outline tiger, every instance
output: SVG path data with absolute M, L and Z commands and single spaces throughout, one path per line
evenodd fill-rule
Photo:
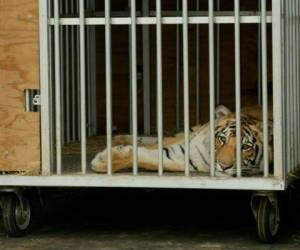
M 249 176 L 261 174 L 263 170 L 263 128 L 262 115 L 259 108 L 249 108 L 241 111 L 241 171 L 243 176 Z M 235 113 L 223 105 L 219 105 L 215 110 L 215 161 L 214 168 L 216 176 L 236 176 L 236 120 Z M 198 125 L 192 128 L 189 134 L 189 171 L 196 172 L 209 173 L 211 164 L 210 145 L 210 124 L 208 122 L 202 125 Z M 184 133 L 178 133 L 171 137 L 164 138 L 163 143 L 163 171 L 180 172 L 185 171 L 185 146 Z M 121 144 L 112 147 L 112 171 L 114 172 L 132 168 L 133 162 L 133 156 L 132 135 L 119 135 L 114 138 L 116 144 Z M 159 157 L 158 144 L 158 139 L 155 137 L 139 137 L 137 150 L 138 156 L 138 168 L 150 171 L 154 171 L 158 170 L 158 161 Z M 92 170 L 96 172 L 103 173 L 107 172 L 107 148 L 97 154 L 91 162 Z M 271 164 L 273 159 L 272 138 L 272 120 L 269 118 L 268 150 L 269 158 Z

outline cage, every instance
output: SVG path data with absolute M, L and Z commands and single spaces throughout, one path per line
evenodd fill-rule
M 278 0 L 243 1 L 233 0 L 176 0 L 138 1 L 112 0 L 100 1 L 55 0 L 31 2 L 40 21 L 34 25 L 35 48 L 39 48 L 39 62 L 23 47 L 18 55 L 30 58 L 26 72 L 32 68 L 39 69 L 40 85 L 21 84 L 17 91 L 10 84 L 3 93 L 5 102 L 14 100 L 10 96 L 4 97 L 13 88 L 20 100 L 24 99 L 25 109 L 19 100 L 16 110 L 17 117 L 31 117 L 23 130 L 15 126 L 17 119 L 11 122 L 12 126 L 7 126 L 7 120 L 0 122 L 4 133 L 1 138 L 4 153 L 1 157 L 1 185 L 6 187 L 41 186 L 192 188 L 250 190 L 255 191 L 251 203 L 257 223 L 260 238 L 265 241 L 272 240 L 277 233 L 279 217 L 275 191 L 285 190 L 296 175 L 299 162 L 299 103 L 297 97 L 299 93 L 299 2 L 295 0 L 282 1 Z M 221 103 L 233 111 L 235 145 L 234 150 L 234 174 L 227 176 L 219 176 L 220 169 L 216 168 L 216 140 L 218 125 L 215 113 Z M 260 121 L 261 143 L 261 171 L 253 176 L 246 176 L 243 171 L 244 110 L 255 105 L 261 116 L 255 119 Z M 208 142 L 206 148 L 208 156 L 207 171 L 198 171 L 190 156 L 195 148 L 190 138 L 198 133 L 190 129 L 196 126 L 206 126 Z M 114 136 L 128 134 L 130 150 L 130 167 L 120 172 L 114 172 L 114 150 L 118 147 Z M 167 162 L 171 160 L 163 138 L 176 138 L 179 132 L 182 151 L 177 171 L 169 171 Z M 145 171 L 138 166 L 150 164 L 138 161 L 141 157 L 140 144 L 143 136 L 156 144 L 153 171 Z M 104 174 L 93 172 L 90 162 L 101 151 L 106 153 Z M 12 133 L 25 137 L 20 144 L 18 140 L 14 152 L 10 152 Z M 23 10 L 8 4 L 7 12 L 19 14 Z M 275 216 L 262 217 L 263 208 Z M 273 217 L 273 228 L 263 227 Z M 11 109 L 3 102 L 1 106 L 4 113 Z M 2 58 L 12 55 L 16 51 L 3 52 Z M 20 57 L 14 67 L 24 63 Z M 5 35 L 15 30 L 7 29 Z M 26 176 L 17 176 L 21 171 Z M 270 144 L 273 152 L 269 154 Z

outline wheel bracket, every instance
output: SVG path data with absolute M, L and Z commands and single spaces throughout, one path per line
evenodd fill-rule
M 267 197 L 270 202 L 275 209 L 276 211 L 276 220 L 279 221 L 280 219 L 278 202 L 277 193 L 272 191 L 258 191 L 251 194 L 251 209 L 255 219 L 257 222 L 258 210 L 258 205 L 259 197 Z
M 26 203 L 23 192 L 24 193 L 22 188 L 3 187 L 1 187 L 0 190 L 0 192 L 7 193 L 15 193 L 18 198 L 20 202 L 21 209 L 22 215 L 25 211 L 25 201 Z

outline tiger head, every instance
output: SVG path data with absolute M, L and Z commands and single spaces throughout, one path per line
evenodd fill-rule
M 216 170 L 217 171 L 225 174 L 234 176 L 236 173 L 236 120 L 235 113 L 232 113 L 230 110 L 223 106 L 219 106 L 216 110 L 215 137 L 215 148 Z M 241 117 L 241 168 L 243 176 L 261 174 L 263 167 L 263 125 L 262 121 L 246 113 L 242 112 Z M 269 121 L 269 139 L 268 143 L 269 147 L 269 161 L 272 162 L 272 132 L 272 121 Z

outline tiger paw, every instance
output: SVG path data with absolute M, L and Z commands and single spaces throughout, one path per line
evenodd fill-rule
M 98 153 L 94 158 L 91 163 L 91 168 L 93 171 L 102 173 L 107 172 L 107 157 L 106 150 L 103 151 Z

